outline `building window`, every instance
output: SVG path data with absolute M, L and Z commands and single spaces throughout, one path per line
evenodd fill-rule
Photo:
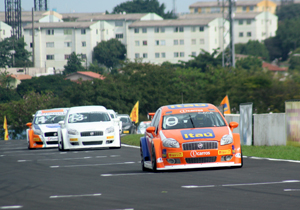
M 251 32 L 247 32 L 247 37 L 251 37 Z
M 178 57 L 179 53 L 178 52 L 174 52 L 174 57 Z
M 194 13 L 198 13 L 198 8 L 194 8 Z
M 254 6 L 250 6 L 249 10 L 252 11 L 254 10 Z
M 248 19 L 246 22 L 248 26 L 249 25 L 251 24 L 251 20 Z
M 54 29 L 49 29 L 47 30 L 46 31 L 46 35 L 54 35 Z
M 64 42 L 64 47 L 71 47 L 71 42 Z
M 200 44 L 204 44 L 204 39 L 200 39 Z
M 115 24 L 116 27 L 122 27 L 123 25 L 123 21 L 116 21 Z
M 54 60 L 54 55 L 46 55 L 46 60 Z
M 86 54 L 81 54 L 81 59 L 87 59 L 87 58 Z
M 175 27 L 174 30 L 174 32 L 178 32 L 179 28 L 177 27 Z
M 142 28 L 142 33 L 147 33 L 147 28 Z
M 123 39 L 123 33 L 119 34 L 116 34 L 116 38 L 119 39 Z
M 72 30 L 70 29 L 64 29 L 64 35 L 72 35 Z
M 184 52 L 180 52 L 180 57 L 184 57 Z
M 144 47 L 145 46 L 147 46 L 147 41 L 145 39 L 143 42 Z
M 160 43 L 160 45 L 166 45 L 166 44 L 165 40 L 161 40 Z
M 191 27 L 191 31 L 194 32 L 196 31 L 196 27 Z
M 140 44 L 140 42 L 139 41 L 135 41 L 135 46 L 139 46 Z
M 159 44 L 159 40 L 155 40 L 155 45 L 158 46 Z
M 196 39 L 192 39 L 191 42 L 192 45 L 196 45 Z
M 82 35 L 86 34 L 86 29 L 81 29 L 81 34 L 84 34 Z
M 143 53 L 143 58 L 147 58 L 147 56 L 148 58 L 147 53 Z
M 199 29 L 200 32 L 203 32 L 204 30 L 204 26 L 200 26 Z
M 64 57 L 65 60 L 67 60 L 71 57 L 70 56 L 69 54 L 65 54 Z
M 98 29 L 96 29 L 96 34 L 98 34 Z
M 139 33 L 139 28 L 134 28 L 134 33 Z
M 178 45 L 178 40 L 174 40 L 174 45 Z
M 239 20 L 238 23 L 239 25 L 243 25 L 243 20 Z
M 135 58 L 139 58 L 140 57 L 139 53 L 135 53 Z
M 30 47 L 31 49 L 33 45 L 31 41 L 30 43 Z
M 159 28 L 157 27 L 155 27 L 154 30 L 155 33 L 159 33 Z
M 5 30 L 3 28 L 3 35 L 5 35 Z M 31 34 L 32 36 L 32 32 L 31 30 Z
M 196 56 L 196 52 L 192 52 L 192 56 Z
M 161 33 L 165 33 L 165 28 L 161 28 Z
M 245 7 L 244 5 L 242 8 L 243 11 L 246 11 L 247 9 L 246 5 Z
M 239 37 L 243 37 L 243 32 L 239 32 Z
M 184 27 L 179 27 L 179 32 L 184 32 Z
M 184 39 L 180 40 L 180 45 L 184 45 L 184 40 L 182 40 Z
M 86 41 L 83 41 L 82 43 L 82 47 L 86 47 Z
M 162 58 L 165 58 L 166 56 L 165 52 L 162 52 L 161 55 Z
M 54 42 L 46 42 L 46 47 L 49 48 L 53 48 L 54 46 Z
M 160 57 L 160 53 L 155 53 L 155 58 L 159 58 Z

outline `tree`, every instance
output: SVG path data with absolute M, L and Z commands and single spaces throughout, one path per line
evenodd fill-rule
M 77 56 L 75 52 L 72 52 L 69 58 L 68 57 L 67 65 L 64 66 L 65 69 L 64 72 L 65 75 L 79 71 L 85 71 L 85 68 L 83 67 L 81 62 L 84 60 L 81 59 L 81 55 L 78 54 Z
M 254 40 L 250 40 L 245 44 L 240 43 L 235 45 L 235 50 L 236 54 L 250 55 L 260 57 L 265 60 L 268 60 L 269 58 L 268 50 L 267 49 L 264 44 L 259 42 L 260 41 Z
M 289 58 L 289 62 L 290 66 L 289 65 L 289 70 L 296 71 L 299 73 L 300 73 L 300 48 L 297 48 L 297 49 L 293 51 L 294 52 L 290 54 Z
M 276 14 L 278 17 L 278 21 L 283 21 L 287 19 L 293 19 L 299 17 L 300 17 L 300 12 L 299 14 L 300 8 L 300 4 L 289 4 L 291 5 L 286 5 L 278 7 L 276 8 L 279 8 L 276 13 Z
M 131 13 L 155 13 L 159 15 L 165 19 L 170 19 L 174 18 L 174 16 L 173 12 L 169 12 L 165 13 L 164 14 L 165 6 L 163 2 L 160 6 L 158 0 L 134 0 L 132 1 L 127 1 L 118 5 L 115 7 L 114 8 L 112 13 L 124 13 L 122 12 Z
M 243 58 L 241 59 L 236 61 L 236 66 L 237 68 L 241 68 L 246 70 L 251 71 L 253 72 L 258 70 L 262 70 L 262 60 L 257 58 L 258 57 L 249 56 L 245 58 Z
M 281 59 L 281 58 L 283 54 L 281 47 L 281 41 L 276 35 L 275 37 L 271 37 L 267 39 L 264 40 L 264 44 L 268 51 L 269 55 L 269 59 L 272 61 L 276 59 Z
M 104 65 L 109 68 L 113 68 L 117 67 L 120 63 L 120 61 L 125 60 L 126 56 L 125 57 L 126 52 L 126 48 L 125 47 L 119 40 L 115 39 L 109 39 L 111 40 L 101 42 L 94 48 L 93 55 L 93 59 L 97 60 L 97 62 Z

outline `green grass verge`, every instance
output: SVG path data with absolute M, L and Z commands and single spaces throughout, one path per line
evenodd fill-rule
M 300 144 L 296 142 L 288 142 L 286 146 L 242 146 L 243 157 L 244 156 L 248 156 L 261 157 L 268 158 L 281 159 L 296 160 L 300 160 Z M 128 135 L 121 137 L 121 142 L 125 144 L 137 146 L 141 145 L 140 144 L 140 137 L 144 136 L 141 134 L 131 134 L 133 135 Z

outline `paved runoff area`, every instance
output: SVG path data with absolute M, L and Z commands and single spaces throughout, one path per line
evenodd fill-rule
M 14 140 L 4 141 L 0 140 L 0 210 L 4 209 L 53 210 L 67 209 L 80 210 L 86 209 L 91 210 L 126 210 L 169 209 L 173 210 L 192 209 L 252 209 L 300 209 L 300 161 L 293 161 L 248 157 L 244 157 L 244 168 L 223 168 L 188 170 L 165 171 L 154 173 L 150 171 L 144 173 L 141 169 L 139 148 L 123 145 L 121 149 L 101 149 L 60 152 L 56 149 L 42 149 L 28 150 L 26 140 Z

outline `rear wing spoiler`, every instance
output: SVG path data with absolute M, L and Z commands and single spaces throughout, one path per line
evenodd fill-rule
M 152 120 L 155 114 L 154 112 L 152 113 L 148 113 L 147 118 L 151 120 Z

